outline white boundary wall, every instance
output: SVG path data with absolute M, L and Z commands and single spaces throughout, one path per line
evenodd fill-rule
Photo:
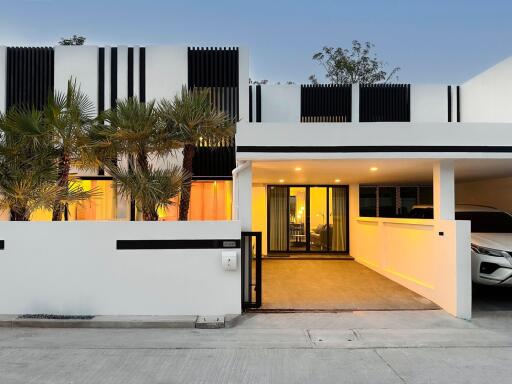
M 369 218 L 358 217 L 358 203 L 353 201 L 358 198 L 358 188 L 350 185 L 350 254 L 358 262 L 434 302 L 449 313 L 460 318 L 470 319 L 472 298 L 471 280 L 470 221 L 440 220 Z
M 0 239 L 5 240 L 5 250 L 0 250 L 0 313 L 7 314 L 36 313 L 114 315 L 220 315 L 241 313 L 241 280 L 240 267 L 235 271 L 224 271 L 221 262 L 221 249 L 151 250 L 116 250 L 116 240 L 172 239 L 240 239 L 240 222 L 82 222 L 0 222 Z M 240 250 L 236 249 L 239 258 Z

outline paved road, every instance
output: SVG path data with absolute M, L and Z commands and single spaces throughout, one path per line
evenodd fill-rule
M 254 314 L 246 316 L 236 328 L 219 330 L 180 330 L 8 329 L 0 329 L 0 383 L 96 384 L 169 383 L 466 383 L 510 382 L 512 377 L 512 312 L 477 312 L 472 322 L 454 319 L 442 311 L 397 311 L 393 312 L 363 312 L 328 314 Z

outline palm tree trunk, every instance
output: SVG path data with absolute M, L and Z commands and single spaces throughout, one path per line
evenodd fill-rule
M 146 221 L 158 221 L 158 214 L 155 208 L 148 208 L 143 211 L 143 220 Z
M 10 221 L 29 221 L 30 217 L 29 216 L 28 209 L 25 207 L 12 207 L 10 211 Z
M 70 168 L 70 160 L 67 154 L 63 153 L 60 157 L 58 167 L 59 165 L 58 178 L 57 185 L 62 188 L 66 188 L 68 187 Z M 65 210 L 65 205 L 59 200 L 54 201 L 54 206 L 52 216 L 52 221 L 61 221 L 63 214 Z
M 180 200 L 179 211 L 179 221 L 187 221 L 188 217 L 190 202 L 191 182 L 186 182 L 183 187 Z M 193 167 L 193 159 L 195 155 L 195 146 L 190 144 L 185 144 L 183 151 L 183 159 L 182 168 L 187 171 L 192 175 Z

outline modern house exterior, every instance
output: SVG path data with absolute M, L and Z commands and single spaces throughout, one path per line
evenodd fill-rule
M 171 98 L 184 86 L 211 89 L 213 103 L 238 121 L 234 141 L 202 144 L 195 159 L 189 223 L 172 223 L 174 229 L 180 225 L 201 226 L 196 222 L 218 220 L 218 231 L 223 221 L 238 221 L 242 232 L 261 233 L 261 245 L 245 247 L 249 258 L 242 254 L 234 272 L 238 277 L 225 290 L 250 302 L 252 251 L 260 256 L 307 255 L 318 258 L 350 255 L 358 262 L 432 301 L 455 316 L 466 318 L 471 317 L 471 277 L 470 222 L 455 220 L 455 203 L 485 204 L 512 211 L 509 199 L 512 175 L 512 60 L 508 59 L 462 84 L 434 84 L 261 85 L 249 83 L 249 54 L 246 48 L 207 48 L 160 46 L 134 47 L 59 46 L 52 48 L 30 48 L 0 47 L 0 111 L 4 112 L 13 105 L 32 105 L 40 107 L 51 89 L 64 90 L 69 77 L 76 78 L 99 112 L 115 106 L 117 98 L 136 97 L 143 101 Z M 110 185 L 111 179 L 100 170 L 96 173 L 78 174 L 82 181 L 103 188 L 103 198 L 72 208 L 69 221 L 91 220 L 138 221 L 138 214 L 130 204 L 119 199 Z M 407 215 L 414 205 L 433 205 L 433 219 L 411 219 Z M 177 211 L 173 208 L 159 214 L 162 221 L 176 221 Z M 241 312 L 242 306 L 236 303 L 225 311 Z M 42 212 L 33 219 L 45 221 L 48 217 Z M 228 235 L 220 240 L 234 239 L 231 225 Z

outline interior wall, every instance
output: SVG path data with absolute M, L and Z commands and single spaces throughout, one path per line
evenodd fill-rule
M 512 198 L 511 194 L 512 190 L 512 177 L 505 178 L 502 178 L 476 181 L 472 182 L 457 183 L 455 188 L 456 202 L 458 204 L 470 204 L 490 206 L 507 212 L 512 213 Z
M 252 191 L 252 230 L 258 232 L 262 232 L 262 251 L 263 255 L 267 255 L 267 210 L 266 185 L 254 185 Z

